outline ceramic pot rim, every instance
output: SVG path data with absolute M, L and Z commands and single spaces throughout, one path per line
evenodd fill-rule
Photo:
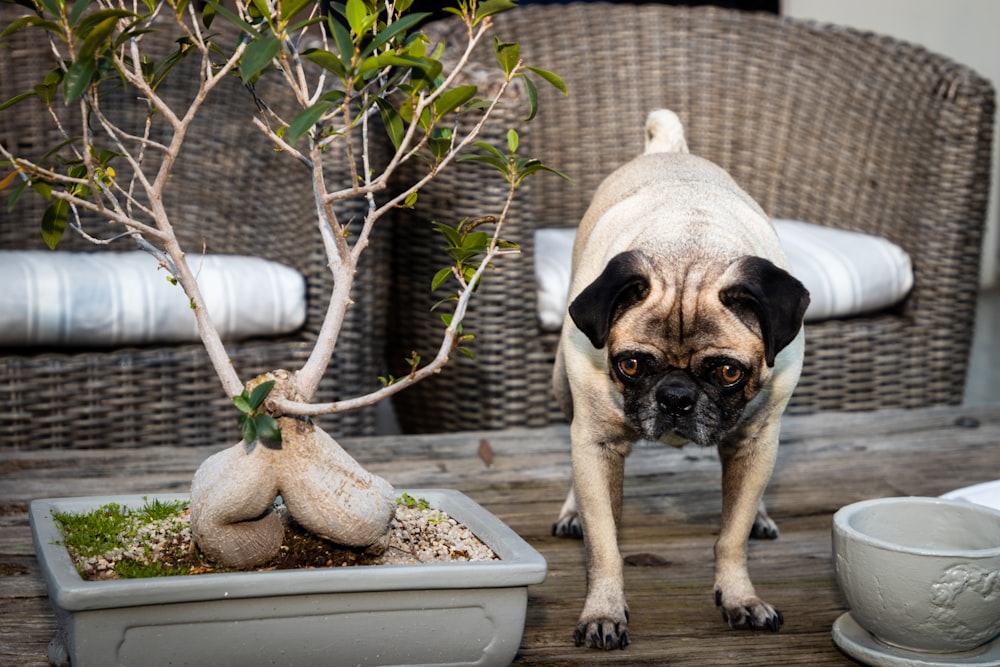
M 947 549 L 910 546 L 893 542 L 864 533 L 852 525 L 852 519 L 862 512 L 874 507 L 895 505 L 928 506 L 945 506 L 994 518 L 1000 526 L 1000 510 L 960 500 L 955 500 L 933 497 L 923 497 L 913 496 L 880 498 L 861 501 L 846 506 L 837 511 L 833 518 L 834 530 L 857 541 L 888 551 L 918 555 L 970 559 L 983 559 L 1000 557 L 1000 535 L 996 546 L 976 549 Z

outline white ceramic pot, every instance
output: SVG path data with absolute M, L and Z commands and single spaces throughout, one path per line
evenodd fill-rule
M 833 518 L 833 549 L 838 583 L 847 600 L 853 620 L 884 643 L 914 651 L 941 653 L 966 651 L 982 645 L 1000 635 L 1000 511 L 970 503 L 934 498 L 907 497 L 869 500 L 845 506 Z
M 52 512 L 87 512 L 110 502 L 139 508 L 148 500 L 173 501 L 187 496 L 122 496 L 38 500 L 31 502 L 30 515 L 35 547 L 60 629 L 50 648 L 50 662 L 78 667 L 196 665 L 228 666 L 269 665 L 447 665 L 506 666 L 514 659 L 521 640 L 526 613 L 528 585 L 542 582 L 547 572 L 543 557 L 496 517 L 456 490 L 399 490 L 423 499 L 467 526 L 499 556 L 501 560 L 460 563 L 435 563 L 230 573 L 104 581 L 83 581 L 60 542 L 62 534 L 52 518 Z

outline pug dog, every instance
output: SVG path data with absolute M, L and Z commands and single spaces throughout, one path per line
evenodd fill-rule
M 552 532 L 562 536 L 584 536 L 588 592 L 574 635 L 575 644 L 605 649 L 624 648 L 630 643 L 621 554 L 616 533 L 622 516 L 624 461 L 636 441 L 655 441 L 677 447 L 689 442 L 718 448 L 722 466 L 721 529 L 715 547 L 715 600 L 729 626 L 778 631 L 784 621 L 780 612 L 757 596 L 746 567 L 748 536 L 777 537 L 777 528 L 765 512 L 762 498 L 776 459 L 781 417 L 800 375 L 804 346 L 802 320 L 810 299 L 807 289 L 792 275 L 769 218 L 723 169 L 688 152 L 682 126 L 676 114 L 663 109 L 652 112 L 647 119 L 645 152 L 609 175 L 599 187 L 576 233 L 569 297 L 553 374 L 555 394 L 571 425 L 573 485 Z

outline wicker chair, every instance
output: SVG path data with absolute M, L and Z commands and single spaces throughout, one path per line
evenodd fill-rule
M 126 349 L 0 349 L 0 446 L 21 448 L 147 446 L 162 444 L 230 443 L 238 438 L 234 410 L 199 343 Z M 275 368 L 297 369 L 306 360 L 321 323 L 330 289 L 330 276 L 316 226 L 311 184 L 306 172 L 287 156 L 279 154 L 247 122 L 255 107 L 253 97 L 233 78 L 224 90 L 213 93 L 179 160 L 166 203 L 190 253 L 204 249 L 212 253 L 256 255 L 294 267 L 306 277 L 308 304 L 307 320 L 299 332 L 277 339 L 241 341 L 228 346 L 233 362 L 244 379 Z M 388 234 L 375 235 L 354 293 L 356 305 L 349 313 L 331 370 L 321 386 L 319 399 L 330 400 L 377 388 L 383 353 L 388 280 Z M 49 51 L 19 32 L 9 41 L 13 48 L 0 50 L 0 99 L 6 100 L 34 86 L 55 64 Z M 28 157 L 36 157 L 60 141 L 42 105 L 25 102 L 0 113 L 0 135 Z M 12 211 L 0 206 L 0 249 L 44 249 L 39 228 L 45 202 L 29 191 Z M 336 434 L 372 434 L 375 429 L 375 409 L 369 408 L 326 419 L 323 425 Z M 144 120 L 141 108 L 118 97 L 103 104 L 123 123 L 133 127 Z M 103 252 L 68 230 L 58 250 Z M 191 78 L 175 71 L 167 98 L 192 95 Z M 7 25 L 21 9 L 0 3 L 0 25 Z M 121 240 L 108 247 L 117 250 L 133 250 L 131 243 Z M 262 95 L 269 103 L 282 104 L 264 91 Z M 349 220 L 351 208 L 340 212 Z
M 540 84 L 541 113 L 520 132 L 523 151 L 572 176 L 574 183 L 538 176 L 521 195 L 505 235 L 523 246 L 523 256 L 502 262 L 484 284 L 465 329 L 475 334 L 475 362 L 460 356 L 440 376 L 397 396 L 395 407 L 404 430 L 425 431 L 541 425 L 562 419 L 549 390 L 555 335 L 541 333 L 536 323 L 532 231 L 537 227 L 576 226 L 601 178 L 642 150 L 642 125 L 649 110 L 663 106 L 677 111 L 684 121 L 691 151 L 722 165 L 771 215 L 882 235 L 903 247 L 914 260 L 915 287 L 903 304 L 882 313 L 808 325 L 805 369 L 789 410 L 794 413 L 960 403 L 974 322 L 980 242 L 987 201 L 994 95 L 991 85 L 969 69 L 912 45 L 853 30 L 711 7 L 579 3 L 567 5 L 529 5 L 497 17 L 497 35 L 520 44 L 525 61 L 560 73 L 571 89 L 568 99 Z M 397 226 L 393 310 L 408 341 L 391 344 L 389 360 L 405 357 L 409 348 L 426 349 L 437 336 L 438 315 L 427 311 L 435 298 L 425 292 L 435 267 L 418 261 L 421 251 L 441 244 L 420 220 L 406 219 Z M 447 221 L 482 210 L 496 210 L 496 194 L 477 180 L 444 179 L 421 193 L 420 218 Z

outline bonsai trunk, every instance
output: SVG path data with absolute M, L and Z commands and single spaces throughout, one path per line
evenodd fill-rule
M 280 447 L 272 448 L 260 442 L 251 445 L 241 442 L 206 459 L 195 473 L 191 490 L 191 517 L 192 537 L 204 554 L 215 562 L 232 567 L 250 567 L 267 561 L 276 555 L 282 543 L 284 532 L 283 522 L 273 509 L 275 498 L 280 495 L 291 519 L 318 536 L 342 545 L 384 550 L 388 542 L 390 523 L 395 511 L 394 489 L 387 481 L 365 470 L 324 431 L 305 418 L 276 415 L 283 439 Z M 252 380 L 251 387 L 267 380 L 276 380 L 268 404 L 279 398 L 294 398 L 294 386 L 288 371 L 276 371 Z

